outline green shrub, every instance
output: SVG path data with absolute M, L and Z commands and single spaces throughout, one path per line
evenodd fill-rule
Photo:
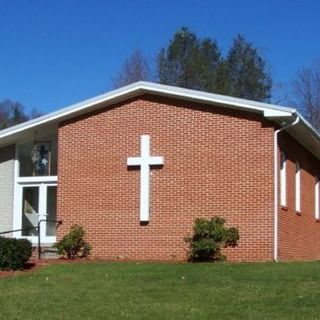
M 0 270 L 14 270 L 23 269 L 26 263 L 32 255 L 32 245 L 30 241 L 26 239 L 20 239 L 0 237 Z
M 219 217 L 214 217 L 210 219 L 200 218 L 196 219 L 193 229 L 193 236 L 185 238 L 185 242 L 189 243 L 190 248 L 189 255 L 189 259 L 195 261 L 205 261 L 222 260 L 226 258 L 226 257 L 222 255 L 222 248 L 227 247 L 236 247 L 239 239 L 239 234 L 238 229 L 234 227 L 228 228 L 224 226 L 225 220 Z
M 90 244 L 84 240 L 85 232 L 82 226 L 75 225 L 71 227 L 71 228 L 69 233 L 64 236 L 62 240 L 55 245 L 56 249 L 57 247 L 58 254 L 66 256 L 69 259 L 74 259 L 78 257 L 86 257 L 90 254 L 91 248 Z

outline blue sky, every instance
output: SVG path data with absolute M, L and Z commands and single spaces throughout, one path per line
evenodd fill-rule
M 111 90 L 111 79 L 119 70 L 124 60 L 134 49 L 139 48 L 150 58 L 154 59 L 159 49 L 166 45 L 177 29 L 183 26 L 187 26 L 201 37 L 207 36 L 215 38 L 225 53 L 236 33 L 242 33 L 262 51 L 269 64 L 269 69 L 276 83 L 288 83 L 300 67 L 320 58 L 320 1 L 270 0 L 266 1 L 250 0 L 193 1 L 189 0 L 175 1 L 161 0 L 119 0 L 115 1 L 79 0 L 0 0 L 0 37 L 1 41 L 0 60 L 0 99 L 9 98 L 22 102 L 28 109 L 35 108 L 47 112 L 96 95 Z

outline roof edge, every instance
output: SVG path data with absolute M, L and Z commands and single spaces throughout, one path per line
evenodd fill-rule
M 247 111 L 262 113 L 265 117 L 270 118 L 289 117 L 296 112 L 296 109 L 259 102 L 210 93 L 171 86 L 150 82 L 140 81 L 129 85 L 89 99 L 71 105 L 35 119 L 26 122 L 0 131 L 0 141 L 4 138 L 26 130 L 47 124 L 55 121 L 59 122 L 96 109 L 101 105 L 106 103 L 111 104 L 146 93 L 177 98 L 179 99 L 188 100 L 209 104 L 213 104 L 231 108 L 239 109 Z

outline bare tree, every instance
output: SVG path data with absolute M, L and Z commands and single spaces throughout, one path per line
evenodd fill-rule
M 35 119 L 44 115 L 44 113 L 40 111 L 35 108 L 34 107 L 31 111 L 29 116 L 30 120 L 33 119 Z
M 1 102 L 0 103 L 0 130 L 8 127 L 9 126 L 10 112 L 10 105 L 9 100 L 5 100 Z
M 24 113 L 24 107 L 21 103 L 13 101 L 9 99 L 6 99 L 0 102 L 0 130 L 14 125 L 19 124 L 28 120 L 28 116 Z
M 130 57 L 126 59 L 119 73 L 116 77 L 112 78 L 113 86 L 114 88 L 118 88 L 138 81 L 143 81 L 150 80 L 151 76 L 150 75 L 150 71 L 149 64 L 146 58 L 141 51 L 142 50 L 136 49 Z
M 300 108 L 307 119 L 319 132 L 320 130 L 320 62 L 316 62 L 311 65 L 311 67 L 305 67 L 301 69 L 298 73 L 296 78 L 293 82 L 293 86 L 294 96 L 296 98 L 298 107 Z
M 24 122 L 30 119 L 33 119 L 42 115 L 44 115 L 43 114 L 35 109 L 32 109 L 31 113 L 29 114 L 24 111 L 24 107 L 21 103 L 8 99 L 4 99 L 6 100 L 0 101 L 0 130 L 19 124 Z
M 295 103 L 292 99 L 292 89 L 290 85 L 290 84 L 279 82 L 278 83 L 274 83 L 272 89 L 272 96 L 271 103 L 278 105 L 288 106 L 290 105 L 294 105 Z

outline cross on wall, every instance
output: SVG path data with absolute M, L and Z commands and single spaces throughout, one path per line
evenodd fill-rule
M 127 162 L 127 166 L 140 166 L 140 221 L 145 222 L 149 221 L 150 183 L 150 166 L 163 165 L 164 163 L 164 158 L 161 156 L 150 156 L 150 135 L 141 135 L 141 153 L 140 157 L 128 157 Z

